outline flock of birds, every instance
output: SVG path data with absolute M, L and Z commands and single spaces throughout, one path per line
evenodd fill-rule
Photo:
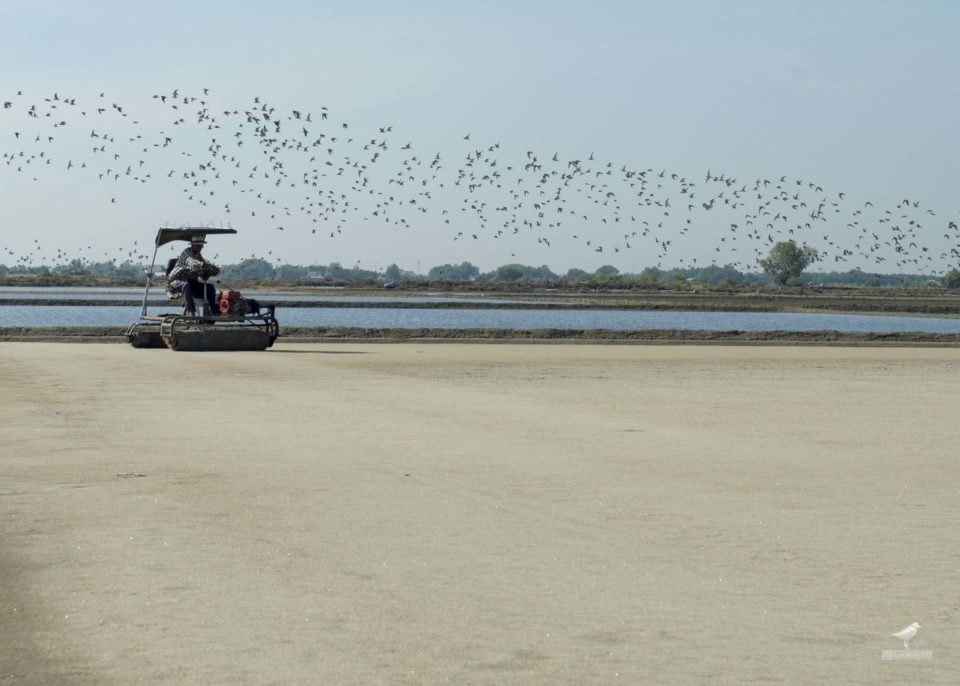
M 55 175 L 83 175 L 86 182 L 102 184 L 106 204 L 121 203 L 146 184 L 181 196 L 218 220 L 282 231 L 298 231 L 333 240 L 365 223 L 412 232 L 427 224 L 440 225 L 452 241 L 534 241 L 545 250 L 560 240 L 603 255 L 637 251 L 646 265 L 692 267 L 720 264 L 751 271 L 776 242 L 791 239 L 818 249 L 822 268 L 845 271 L 845 263 L 878 265 L 878 271 L 933 271 L 960 264 L 960 231 L 956 220 L 942 218 L 913 198 L 902 198 L 888 206 L 849 199 L 844 192 L 828 192 L 817 182 L 788 175 L 744 180 L 711 169 L 695 178 L 670 169 L 644 168 L 598 159 L 593 153 L 573 158 L 551 152 L 501 149 L 499 142 L 476 143 L 468 132 L 443 150 L 425 149 L 400 137 L 389 124 L 362 133 L 348 122 L 335 120 L 325 106 L 314 112 L 279 108 L 256 96 L 239 108 L 215 105 L 208 88 L 192 94 L 178 90 L 154 94 L 136 110 L 101 93 L 85 101 L 66 93 L 0 95 L 0 170 L 41 183 Z M 72 248 L 43 246 L 37 238 L 26 252 L 0 245 L 0 263 L 30 265 L 78 258 Z M 149 259 L 148 241 L 134 241 L 102 257 L 132 263 Z M 677 248 L 686 241 L 698 247 L 700 259 L 679 257 Z M 928 238 L 943 234 L 948 251 L 931 249 Z M 89 245 L 80 257 L 94 262 L 101 254 Z M 279 261 L 269 250 L 249 255 Z

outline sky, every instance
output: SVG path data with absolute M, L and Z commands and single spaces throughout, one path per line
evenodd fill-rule
M 470 261 L 485 271 L 510 262 L 549 266 L 556 272 L 612 264 L 622 271 L 729 263 L 752 269 L 773 240 L 793 238 L 827 253 L 819 268 L 940 273 L 957 265 L 958 236 L 948 224 L 960 218 L 955 193 L 960 50 L 953 34 L 960 21 L 960 3 L 944 1 L 704 2 L 251 2 L 232 0 L 146 2 L 39 0 L 27 3 L 0 0 L 0 60 L 9 67 L 0 77 L 0 167 L 0 262 L 152 257 L 152 239 L 160 225 L 230 225 L 240 233 L 210 246 L 220 263 L 256 256 L 279 262 L 425 270 L 433 265 Z M 235 129 L 256 104 L 272 107 L 269 125 L 283 122 L 273 152 L 251 128 Z M 190 189 L 213 139 L 230 158 Z M 313 164 L 292 143 L 313 141 L 326 135 Z M 194 117 L 202 102 L 222 128 L 212 131 Z M 292 112 L 313 114 L 307 135 Z M 174 94 L 195 99 L 173 111 Z

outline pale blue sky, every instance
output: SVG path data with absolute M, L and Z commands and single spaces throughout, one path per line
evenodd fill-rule
M 960 100 L 960 53 L 954 33 L 960 22 L 960 4 L 952 2 L 416 2 L 41 2 L 0 2 L 0 59 L 8 66 L 0 80 L 0 100 L 24 91 L 15 108 L 0 111 L 0 152 L 19 151 L 10 133 L 22 125 L 24 106 L 59 92 L 93 104 L 100 92 L 134 112 L 154 134 L 170 125 L 151 113 L 151 94 L 210 89 L 210 106 L 237 109 L 259 96 L 281 111 L 329 108 L 331 120 L 348 122 L 358 137 L 386 125 L 425 157 L 441 151 L 451 171 L 469 148 L 462 138 L 468 131 L 477 147 L 498 142 L 501 165 L 524 163 L 526 149 L 544 158 L 609 160 L 616 167 L 666 169 L 702 184 L 707 169 L 746 181 L 783 175 L 815 181 L 828 193 L 844 192 L 852 210 L 867 201 L 890 208 L 906 197 L 936 211 L 920 230 L 931 255 L 958 246 L 939 229 L 957 216 L 955 154 L 960 149 L 955 118 Z M 153 183 L 118 190 L 65 171 L 43 173 L 35 182 L 3 165 L 0 243 L 21 254 L 37 236 L 47 249 L 93 243 L 104 252 L 149 241 L 160 222 L 230 221 L 242 234 L 217 247 L 223 261 L 272 249 L 276 258 L 299 263 L 339 261 L 371 268 L 395 261 L 405 268 L 469 260 L 485 269 L 513 261 L 548 265 L 558 271 L 609 263 L 627 271 L 658 263 L 657 246 L 637 241 L 612 254 L 604 226 L 593 230 L 609 248 L 602 255 L 584 244 L 585 225 L 574 240 L 558 229 L 549 249 L 535 239 L 549 234 L 532 231 L 493 240 L 483 231 L 477 240 L 453 240 L 437 209 L 410 227 L 347 227 L 334 239 L 290 218 L 282 234 L 256 220 L 196 207 L 173 189 Z M 715 249 L 732 220 L 701 212 L 687 235 L 675 237 L 664 267 L 697 257 L 699 264 L 740 258 Z M 864 259 L 827 267 L 896 271 Z M 840 236 L 842 225 L 812 230 L 809 243 L 822 248 L 822 234 Z M 83 155 L 58 132 L 59 156 Z

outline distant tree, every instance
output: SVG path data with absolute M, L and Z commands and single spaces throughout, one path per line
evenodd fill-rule
M 465 261 L 458 266 L 461 280 L 467 281 L 475 279 L 480 275 L 480 269 L 469 262 Z
M 145 278 L 144 266 L 129 261 L 125 261 L 121 264 L 116 266 L 113 274 L 116 276 L 135 279 L 140 278 Z
M 9 272 L 9 268 L 4 264 L 0 264 L 0 276 L 5 275 Z
M 265 260 L 258 258 L 252 258 L 246 259 L 235 265 L 224 265 L 222 272 L 223 277 L 227 279 L 273 279 L 274 269 L 270 263 Z
M 321 268 L 321 272 L 324 277 L 331 278 L 342 278 L 345 276 L 346 272 L 341 263 L 335 261 Z
M 744 279 L 744 274 L 740 272 L 731 265 L 727 264 L 722 266 L 716 265 L 712 265 L 705 267 L 695 268 L 687 270 L 687 275 L 701 282 L 731 286 L 739 285 Z
M 554 280 L 558 278 L 556 274 L 546 265 L 542 265 L 538 267 L 529 267 L 525 268 L 524 278 L 528 280 Z
M 525 276 L 525 269 L 523 265 L 517 264 L 509 264 L 498 267 L 495 272 L 495 279 L 498 281 L 519 281 Z
M 639 273 L 641 274 L 633 275 L 632 280 L 636 283 L 645 286 L 652 286 L 658 283 L 657 279 L 653 276 L 647 273 Z
M 503 281 L 552 281 L 560 278 L 546 265 L 534 266 L 512 263 L 513 264 L 503 265 L 489 275 L 492 280 Z
M 960 288 L 960 270 L 952 269 L 942 277 L 941 282 L 945 287 L 953 289 Z
M 296 265 L 284 264 L 277 267 L 274 271 L 274 278 L 278 280 L 294 280 L 306 277 L 308 271 L 307 267 Z
M 103 261 L 105 262 L 90 263 L 88 266 L 88 273 L 97 276 L 114 276 L 116 265 L 115 261 Z
M 348 271 L 349 278 L 356 280 L 376 281 L 379 277 L 379 273 L 372 270 L 366 270 L 356 267 Z
M 61 273 L 75 275 L 80 275 L 87 274 L 86 264 L 83 259 L 75 258 L 55 268 L 54 271 Z
M 616 276 L 620 274 L 619 269 L 611 265 L 603 265 L 595 270 L 594 274 L 598 276 Z
M 480 274 L 479 268 L 466 261 L 459 265 L 445 264 L 436 266 L 430 269 L 428 273 L 428 278 L 434 280 L 457 281 L 470 281 L 476 279 Z
M 579 280 L 588 275 L 589 273 L 582 269 L 578 268 L 572 268 L 567 270 L 566 277 L 569 279 Z
M 388 281 L 393 281 L 395 282 L 401 280 L 402 276 L 402 272 L 396 263 L 392 263 L 384 270 L 384 275 Z
M 361 269 L 358 264 L 352 268 L 346 268 L 339 262 L 332 262 L 325 267 L 321 267 L 320 270 L 324 278 L 339 280 L 375 280 L 380 276 L 376 271 Z
M 782 286 L 792 279 L 798 279 L 808 266 L 819 259 L 819 255 L 815 248 L 805 245 L 801 247 L 796 244 L 794 240 L 777 242 L 772 248 L 768 257 L 760 261 L 760 265 L 766 273 L 772 274 L 776 283 Z

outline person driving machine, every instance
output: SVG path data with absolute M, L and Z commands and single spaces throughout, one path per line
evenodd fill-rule
M 202 297 L 206 300 L 211 315 L 216 316 L 220 314 L 219 306 L 216 301 L 216 290 L 212 284 L 206 283 L 207 279 L 220 273 L 219 268 L 204 258 L 201 253 L 206 241 L 203 234 L 192 235 L 190 246 L 181 253 L 177 259 L 176 263 L 169 273 L 167 289 L 170 294 L 178 294 L 182 295 L 186 311 L 189 316 L 196 316 L 196 297 Z

